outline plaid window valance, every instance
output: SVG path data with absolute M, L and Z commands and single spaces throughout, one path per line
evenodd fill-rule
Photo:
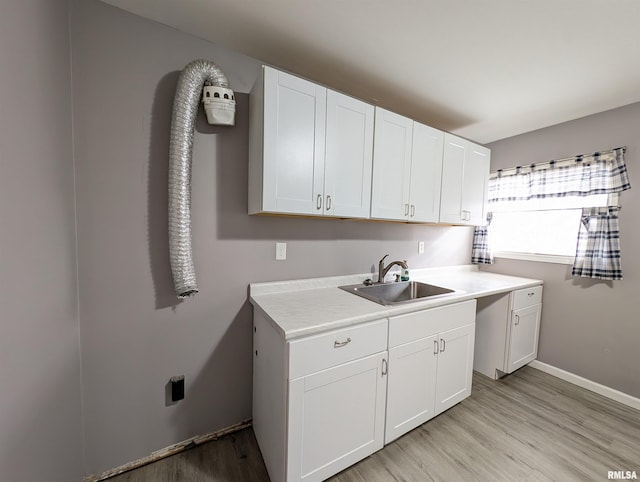
M 607 194 L 618 193 L 631 188 L 624 159 L 625 148 L 617 148 L 609 151 L 602 152 L 527 166 L 522 166 L 506 170 L 500 170 L 490 175 L 488 199 L 489 205 L 496 202 L 513 201 L 521 201 L 539 198 L 573 196 L 588 196 L 598 194 Z

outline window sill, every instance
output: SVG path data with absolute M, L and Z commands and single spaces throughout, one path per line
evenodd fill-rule
M 574 261 L 574 257 L 572 256 L 553 255 L 517 252 L 497 252 L 492 255 L 496 258 L 501 258 L 521 260 L 530 261 L 550 263 L 573 265 Z

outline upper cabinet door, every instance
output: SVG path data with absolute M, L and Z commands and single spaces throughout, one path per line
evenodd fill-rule
M 459 224 L 462 220 L 462 190 L 463 186 L 462 182 L 464 173 L 464 165 L 468 147 L 465 140 L 445 132 L 444 139 L 444 148 L 442 174 L 440 213 L 440 222 L 446 223 Z
M 406 220 L 410 215 L 409 193 L 411 170 L 411 157 L 413 120 L 386 110 L 376 107 L 375 112 L 374 153 L 372 190 L 371 217 L 381 219 Z
M 441 188 L 443 150 L 444 132 L 414 121 L 413 128 L 413 134 L 410 191 L 410 203 L 409 220 L 415 222 L 432 222 L 437 223 L 439 219 Z
M 358 218 L 368 218 L 370 213 L 373 152 L 374 109 L 372 105 L 333 91 L 327 90 L 327 101 L 326 151 L 324 181 L 324 215 Z
M 486 207 L 488 192 L 488 183 L 490 167 L 490 150 L 480 145 L 469 143 L 469 161 L 465 165 L 465 171 L 463 184 L 462 211 L 470 213 L 469 215 L 468 224 L 475 225 L 484 225 L 486 222 Z
M 323 189 L 325 146 L 326 91 L 324 87 L 265 66 L 264 71 L 264 129 L 263 202 L 262 209 L 267 212 L 309 214 L 322 214 L 323 206 Z
M 484 147 L 448 133 L 444 134 L 444 148 L 440 213 L 440 222 L 455 224 L 480 225 L 484 224 L 487 194 L 490 158 L 490 150 Z

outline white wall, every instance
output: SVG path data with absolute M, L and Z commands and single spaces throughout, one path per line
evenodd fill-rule
M 247 216 L 248 95 L 259 69 L 259 62 L 161 25 L 134 16 L 94 0 L 73 1 L 72 18 L 75 136 L 78 212 L 79 276 L 81 307 L 86 465 L 88 472 L 101 472 L 192 436 L 214 431 L 251 416 L 251 309 L 246 296 L 249 282 L 368 272 L 384 254 L 407 260 L 412 268 L 469 263 L 472 229 L 350 221 Z M 237 125 L 233 128 L 208 127 L 201 112 L 195 137 L 193 179 L 193 212 L 194 255 L 200 291 L 195 299 L 176 304 L 168 262 L 167 203 L 168 138 L 172 103 L 178 71 L 198 57 L 209 58 L 221 67 L 238 93 Z M 170 376 L 186 374 L 186 400 L 167 407 L 164 388 Z M 275 241 L 287 241 L 288 261 L 274 261 Z M 417 255 L 418 240 L 426 241 L 426 254 Z
M 638 350 L 640 346 L 640 329 L 636 299 L 640 290 L 640 255 L 637 249 L 640 244 L 640 225 L 637 221 L 637 210 L 640 206 L 640 103 L 627 106 L 492 143 L 492 170 L 561 158 L 623 146 L 627 146 L 626 158 L 632 189 L 622 194 L 620 219 L 623 281 L 603 281 L 571 277 L 571 266 L 545 263 L 500 259 L 488 270 L 542 279 L 545 283 L 538 360 L 640 398 L 640 371 L 638 367 Z
M 80 404 L 80 372 L 76 277 L 75 232 L 68 4 L 66 0 L 32 0 L 15 2 L 3 2 L 0 20 L 0 168 L 0 272 L 2 277 L 0 297 L 0 480 L 10 482 L 57 481 L 64 482 L 81 480 L 82 472 L 82 454 Z

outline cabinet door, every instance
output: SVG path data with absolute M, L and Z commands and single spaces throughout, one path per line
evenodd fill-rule
M 475 332 L 475 324 L 471 324 L 440 333 L 438 340 L 438 346 L 439 350 L 437 372 L 435 410 L 436 415 L 451 407 L 470 395 L 472 382 L 474 340 Z
M 465 140 L 448 133 L 444 133 L 444 148 L 442 174 L 442 183 L 440 213 L 440 222 L 445 223 L 459 224 L 463 221 L 462 210 L 462 191 L 465 159 L 467 155 L 468 146 Z
M 541 314 L 541 303 L 528 307 L 513 311 L 511 317 L 508 356 L 506 366 L 508 374 L 537 358 L 538 338 Z
M 438 130 L 414 121 L 413 129 L 412 154 L 410 188 L 410 207 L 409 220 L 417 222 L 438 222 L 439 218 L 441 190 L 444 133 Z
M 380 108 L 375 108 L 374 152 L 371 213 L 372 218 L 399 220 L 407 220 L 409 215 L 409 186 L 411 171 L 411 156 L 413 121 L 410 119 Z
M 389 367 L 386 416 L 385 439 L 385 445 L 409 431 L 425 422 L 434 416 L 435 390 L 437 360 L 438 354 L 438 337 L 435 335 L 389 349 Z
M 323 192 L 326 107 L 326 88 L 265 66 L 264 73 L 264 127 L 263 210 L 269 212 L 305 214 L 322 214 L 323 204 Z
M 486 203 L 488 191 L 488 182 L 490 166 L 490 150 L 484 147 L 475 144 L 469 143 L 468 158 L 464 166 L 463 186 L 462 197 L 462 209 L 463 213 L 469 213 L 467 223 L 471 225 L 484 225 L 486 222 Z
M 370 213 L 371 197 L 371 183 L 373 152 L 374 106 L 336 92 L 329 90 L 327 94 L 326 158 L 325 163 L 324 194 L 324 214 L 357 218 L 368 218 Z
M 310 375 L 289 381 L 289 403 L 287 481 L 319 481 L 325 479 L 382 448 L 384 439 L 385 396 L 386 392 L 386 351 Z
M 444 134 L 444 146 L 441 201 L 440 210 L 440 222 L 457 224 L 480 225 L 485 224 L 485 207 L 487 196 L 490 156 L 490 150 L 448 133 Z

